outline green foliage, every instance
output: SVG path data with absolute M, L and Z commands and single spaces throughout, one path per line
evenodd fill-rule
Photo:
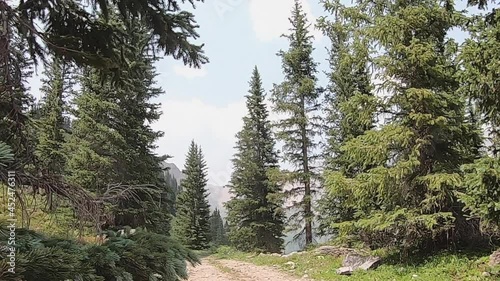
M 142 231 L 138 231 L 130 235 L 114 235 L 101 245 L 87 245 L 72 240 L 48 238 L 36 232 L 24 229 L 16 229 L 16 274 L 7 273 L 8 265 L 5 258 L 6 253 L 2 252 L 2 260 L 0 260 L 0 268 L 2 268 L 2 280 L 9 281 L 48 281 L 81 280 L 103 281 L 128 280 L 148 281 L 157 280 L 178 281 L 182 279 L 187 279 L 186 260 L 193 265 L 200 262 L 194 253 L 184 248 L 175 241 L 166 236 Z M 2 226 L 0 245 L 5 246 L 9 232 Z
M 6 143 L 2 142 L 0 142 L 0 164 L 1 166 L 5 166 L 8 163 L 14 160 L 14 156 L 12 152 L 12 149 Z
M 264 103 L 265 96 L 259 72 L 255 67 L 251 78 L 249 94 L 246 102 L 248 113 L 243 119 L 243 129 L 237 134 L 236 153 L 232 161 L 234 169 L 231 179 L 230 193 L 234 196 L 225 205 L 228 211 L 229 233 L 230 242 L 239 249 L 248 251 L 257 250 L 268 252 L 279 252 L 283 244 L 284 216 L 282 208 L 283 202 L 283 196 L 280 183 L 276 181 L 272 174 L 278 170 L 277 157 L 274 147 L 275 143 L 271 131 L 271 125 L 268 119 L 268 112 Z
M 29 111 L 34 100 L 33 96 L 29 93 L 29 88 L 27 80 L 32 74 L 32 66 L 33 62 L 26 56 L 26 46 L 20 42 L 19 37 L 12 36 L 9 46 L 11 52 L 5 54 L 5 59 L 0 64 L 0 123 L 0 140 L 11 148 L 14 155 L 14 161 L 11 161 L 7 167 L 0 166 L 0 177 L 4 178 L 8 170 L 16 169 L 19 173 L 21 168 L 34 162 L 33 152 L 35 144 L 35 139 L 33 135 L 34 125 L 29 118 Z
M 368 40 L 360 31 L 361 27 L 366 26 L 366 20 L 343 5 L 338 1 L 323 1 L 324 9 L 335 15 L 335 22 L 330 21 L 327 17 L 321 18 L 318 24 L 323 33 L 329 37 L 331 42 L 330 55 L 330 61 L 329 86 L 325 95 L 324 110 L 326 114 L 325 122 L 327 142 L 324 148 L 324 159 L 328 169 L 339 172 L 347 177 L 352 177 L 366 170 L 366 167 L 353 165 L 345 156 L 340 148 L 345 142 L 361 135 L 374 127 L 374 118 L 377 110 L 378 100 L 374 95 L 368 66 L 369 52 Z M 319 229 L 321 233 L 335 233 L 330 224 L 352 219 L 354 210 L 344 203 L 347 199 L 348 194 L 333 191 L 323 195 L 319 202 L 320 208 L 319 216 L 320 222 Z
M 464 99 L 457 93 L 459 85 L 455 78 L 458 69 L 454 62 L 454 56 L 457 46 L 452 40 L 446 40 L 444 36 L 453 27 L 459 24 L 460 13 L 452 11 L 449 6 L 439 4 L 433 1 L 419 1 L 411 4 L 399 2 L 387 6 L 364 9 L 364 1 L 354 8 L 373 18 L 372 23 L 356 28 L 370 40 L 370 46 L 377 43 L 381 50 L 370 58 L 384 80 L 381 89 L 386 91 L 388 96 L 379 112 L 387 114 L 386 123 L 379 129 L 373 129 L 342 143 L 340 149 L 343 159 L 349 163 L 348 168 L 357 171 L 353 177 L 338 171 L 327 172 L 326 184 L 331 193 L 344 195 L 344 205 L 354 209 L 353 218 L 333 224 L 343 237 L 353 235 L 373 248 L 396 246 L 408 253 L 408 249 L 417 248 L 428 250 L 432 247 L 444 247 L 451 242 L 467 242 L 474 238 L 476 224 L 466 221 L 455 192 L 462 191 L 461 165 L 472 162 L 477 152 L 474 148 L 478 130 L 466 120 Z
M 176 206 L 176 216 L 173 222 L 173 233 L 176 238 L 189 248 L 195 250 L 201 250 L 209 248 L 210 236 L 210 207 L 208 201 L 208 191 L 206 188 L 207 181 L 206 176 L 206 164 L 200 147 L 192 141 L 187 155 L 183 173 L 187 176 L 181 183 L 182 190 L 177 199 Z
M 489 233 L 498 236 L 498 232 L 500 225 L 500 162 L 498 158 L 488 157 L 483 157 L 472 164 L 468 164 L 463 167 L 465 175 L 465 184 L 466 188 L 464 192 L 460 193 L 459 197 L 465 204 L 465 208 L 470 211 L 472 217 L 480 219 L 484 230 Z
M 63 148 L 67 138 L 67 122 L 64 115 L 67 114 L 67 105 L 65 100 L 70 94 L 75 83 L 74 78 L 75 70 L 67 63 L 63 62 L 60 58 L 54 57 L 50 64 L 48 64 L 44 73 L 45 77 L 42 81 L 43 85 L 40 91 L 44 94 L 38 116 L 38 131 L 37 129 L 38 140 L 35 153 L 39 164 L 42 168 L 41 172 L 46 175 L 57 176 L 61 176 L 64 170 L 66 158 L 66 154 Z
M 191 43 L 190 39 L 198 39 L 197 26 L 193 14 L 182 9 L 177 1 L 167 0 L 125 1 L 93 0 L 89 2 L 53 0 L 49 2 L 43 1 L 18 1 L 12 4 L 6 4 L 8 13 L 9 24 L 12 32 L 21 38 L 23 45 L 26 45 L 32 58 L 44 58 L 48 51 L 76 62 L 80 65 L 92 65 L 100 68 L 115 69 L 128 65 L 122 54 L 128 47 L 125 43 L 127 36 L 113 20 L 114 11 L 118 12 L 118 17 L 128 23 L 138 21 L 152 34 L 151 47 L 177 59 L 181 59 L 187 64 L 198 67 L 208 61 L 202 50 L 202 46 Z M 188 0 L 193 6 L 198 0 Z
M 96 194 L 104 194 L 110 186 L 119 184 L 131 186 L 141 185 L 146 187 L 137 191 L 135 197 L 121 200 L 114 209 L 115 219 L 112 223 L 121 226 L 144 226 L 161 233 L 168 233 L 170 228 L 169 223 L 175 198 L 172 190 L 165 180 L 161 164 L 166 157 L 159 157 L 154 153 L 155 143 L 163 134 L 152 129 L 150 123 L 160 119 L 159 105 L 149 101 L 163 93 L 161 89 L 155 86 L 156 73 L 153 64 L 155 60 L 149 56 L 145 48 L 150 37 L 140 25 L 131 25 L 126 27 L 128 44 L 135 48 L 126 54 L 131 64 L 130 68 L 121 72 L 121 83 L 112 83 L 109 77 L 103 77 L 99 71 L 89 68 L 85 69 L 80 79 L 82 89 L 75 99 L 76 109 L 74 113 L 76 118 L 73 123 L 71 136 L 68 142 L 69 159 L 67 169 L 67 178 L 69 182 L 79 185 Z
M 292 200 L 294 203 L 292 207 L 294 212 L 290 219 L 292 228 L 299 228 L 303 230 L 298 234 L 305 234 L 305 244 L 311 244 L 313 239 L 312 223 L 315 215 L 312 208 L 313 194 L 317 189 L 318 169 L 314 166 L 318 156 L 312 153 L 314 148 L 318 145 L 315 138 L 320 132 L 320 119 L 317 113 L 319 105 L 318 99 L 321 92 L 316 88 L 316 64 L 312 57 L 313 48 L 312 43 L 313 38 L 308 31 L 309 25 L 306 16 L 299 1 L 295 1 L 295 5 L 290 20 L 292 27 L 288 36 L 290 48 L 286 51 L 281 51 L 277 54 L 282 58 L 282 66 L 285 77 L 283 82 L 274 86 L 271 97 L 275 112 L 288 116 L 278 121 L 276 125 L 277 131 L 276 136 L 278 140 L 283 142 L 283 160 L 297 168 L 287 174 L 287 181 L 295 186 L 286 192 L 289 198 L 300 198 L 296 200 Z
M 220 214 L 220 211 L 216 208 L 212 213 L 210 217 L 209 224 L 210 222 L 210 232 L 211 242 L 213 246 L 217 246 L 227 244 L 227 237 L 224 226 L 224 223 Z

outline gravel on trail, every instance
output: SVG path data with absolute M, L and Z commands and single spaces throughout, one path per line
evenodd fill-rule
M 302 279 L 291 276 L 272 267 L 263 266 L 259 266 L 244 262 L 232 260 L 216 260 L 208 258 L 202 260 L 202 264 L 195 267 L 189 267 L 189 277 L 188 281 L 294 281 L 305 280 L 307 279 Z

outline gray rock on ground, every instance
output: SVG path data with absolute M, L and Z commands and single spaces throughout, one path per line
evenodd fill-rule
M 342 268 L 337 269 L 337 273 L 341 275 L 349 275 L 353 272 L 358 269 L 364 270 L 368 270 L 376 268 L 380 263 L 381 260 L 380 257 L 373 256 L 369 256 L 361 255 L 357 253 L 349 253 L 345 258 L 342 264 Z

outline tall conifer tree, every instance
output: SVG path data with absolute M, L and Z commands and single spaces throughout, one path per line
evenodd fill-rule
M 210 207 L 207 198 L 209 194 L 206 187 L 207 181 L 206 164 L 201 150 L 196 143 L 192 141 L 187 155 L 183 173 L 187 176 L 181 183 L 182 190 L 178 196 L 176 204 L 176 215 L 173 225 L 173 232 L 176 238 L 191 249 L 200 250 L 208 248 L 210 240 Z
M 290 218 L 291 226 L 296 229 L 301 228 L 302 230 L 296 237 L 304 235 L 306 245 L 313 243 L 313 223 L 314 219 L 313 204 L 313 196 L 316 192 L 318 183 L 318 172 L 315 163 L 319 157 L 314 150 L 318 145 L 315 139 L 320 133 L 320 119 L 318 113 L 320 92 L 316 86 L 316 65 L 312 57 L 312 37 L 307 29 L 311 26 L 307 21 L 306 16 L 300 3 L 296 0 L 290 20 L 292 25 L 291 32 L 287 37 L 289 41 L 290 47 L 287 51 L 281 51 L 277 54 L 282 58 L 282 66 L 285 77 L 283 82 L 274 86 L 271 98 L 274 105 L 274 112 L 281 113 L 287 116 L 277 123 L 277 138 L 284 142 L 283 151 L 284 160 L 296 167 L 288 175 L 288 183 L 294 185 L 286 192 L 293 205 L 293 214 Z
M 228 220 L 231 226 L 229 236 L 232 244 L 243 250 L 257 250 L 269 252 L 277 252 L 281 249 L 283 242 L 284 219 L 282 189 L 273 176 L 278 170 L 277 154 L 274 147 L 275 143 L 271 131 L 271 124 L 268 118 L 268 112 L 264 103 L 265 96 L 260 75 L 256 67 L 251 77 L 249 94 L 246 102 L 248 113 L 243 119 L 243 129 L 237 134 L 236 153 L 233 159 L 234 171 L 231 178 L 231 187 L 232 199 L 226 205 L 228 212 Z
M 325 10 L 335 16 L 335 21 L 331 21 L 326 17 L 320 18 L 318 26 L 331 41 L 330 60 L 329 84 L 325 97 L 323 109 L 325 113 L 326 144 L 323 148 L 326 171 L 338 171 L 348 177 L 352 177 L 366 169 L 354 165 L 344 157 L 340 147 L 349 140 L 361 135 L 366 131 L 374 127 L 377 100 L 373 93 L 368 63 L 369 48 L 367 40 L 360 32 L 360 27 L 367 24 L 360 16 L 347 8 L 337 0 L 323 2 Z M 320 232 L 330 234 L 333 230 L 330 224 L 352 218 L 354 210 L 343 204 L 348 194 L 338 193 L 334 190 L 324 194 L 320 200 Z
M 348 202 L 356 211 L 354 219 L 337 225 L 342 235 L 356 234 L 363 241 L 373 247 L 395 246 L 408 250 L 415 247 L 427 248 L 431 245 L 440 247 L 445 246 L 450 237 L 463 241 L 470 237 L 472 225 L 466 220 L 455 193 L 461 190 L 460 166 L 471 161 L 474 155 L 470 148 L 477 135 L 473 127 L 465 121 L 465 104 L 461 96 L 457 94 L 456 67 L 454 60 L 458 44 L 446 38 L 447 32 L 457 24 L 458 13 L 448 4 L 427 0 L 422 0 L 415 2 L 387 1 L 387 5 L 373 5 L 368 2 L 360 3 L 374 20 L 362 29 L 381 50 L 373 59 L 383 82 L 382 87 L 390 96 L 385 103 L 383 112 L 390 115 L 382 129 L 369 131 L 343 144 L 341 151 L 352 165 L 367 169 L 351 179 L 339 172 L 331 172 L 327 181 L 329 188 L 350 194 Z

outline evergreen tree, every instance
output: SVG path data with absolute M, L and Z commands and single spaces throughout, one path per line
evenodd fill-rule
M 208 200 L 208 191 L 206 187 L 207 182 L 206 165 L 201 149 L 192 141 L 187 155 L 183 173 L 187 176 L 181 183 L 182 190 L 177 199 L 176 206 L 176 215 L 173 225 L 173 232 L 176 238 L 189 248 L 196 250 L 200 250 L 208 248 L 210 240 L 210 212 Z
M 324 155 L 327 171 L 339 171 L 347 177 L 351 177 L 365 170 L 360 166 L 355 166 L 344 157 L 340 149 L 341 145 L 349 140 L 361 135 L 374 127 L 374 123 L 377 101 L 373 94 L 368 67 L 368 46 L 366 38 L 359 33 L 359 28 L 366 24 L 359 16 L 348 9 L 338 1 L 323 1 L 325 9 L 335 15 L 335 21 L 331 22 L 325 17 L 320 19 L 318 26 L 331 40 L 330 61 L 329 85 L 324 102 L 326 136 L 327 142 L 324 148 Z M 352 219 L 354 210 L 342 204 L 347 199 L 347 195 L 334 192 L 324 194 L 320 200 L 320 232 L 332 233 L 331 224 L 345 220 Z
M 47 66 L 44 73 L 46 77 L 42 81 L 41 91 L 44 95 L 38 111 L 34 118 L 38 119 L 38 129 L 36 133 L 37 140 L 37 144 L 35 153 L 40 173 L 44 176 L 52 180 L 61 181 L 65 167 L 67 154 L 63 148 L 67 139 L 67 133 L 68 127 L 66 113 L 67 115 L 67 107 L 65 99 L 70 95 L 75 83 L 74 76 L 75 69 L 70 64 L 65 62 L 55 56 Z M 50 190 L 46 190 L 49 209 L 54 211 L 54 194 Z
M 268 112 L 264 103 L 265 96 L 260 75 L 255 66 L 250 83 L 250 88 L 246 103 L 248 112 L 243 119 L 243 129 L 237 134 L 236 153 L 232 161 L 234 169 L 231 179 L 231 187 L 232 199 L 225 204 L 228 211 L 228 220 L 232 226 L 229 236 L 233 245 L 242 250 L 257 250 L 269 252 L 279 252 L 283 243 L 284 217 L 282 209 L 283 201 L 281 188 L 272 175 L 278 171 L 277 155 L 274 148 L 275 142 L 272 136 L 271 124 L 268 118 Z
M 155 131 L 149 125 L 160 118 L 159 105 L 150 101 L 161 94 L 162 90 L 156 86 L 154 81 L 156 74 L 153 65 L 155 60 L 146 52 L 150 36 L 139 23 L 127 25 L 123 23 L 128 34 L 127 43 L 131 46 L 130 51 L 125 54 L 131 62 L 130 67 L 121 72 L 121 83 L 112 83 L 111 79 L 94 69 L 86 68 L 81 78 L 82 91 L 75 98 L 76 108 L 72 134 L 68 144 L 71 156 L 68 162 L 68 180 L 98 194 L 105 192 L 111 184 L 118 184 L 132 186 L 144 186 L 140 189 L 135 189 L 135 196 L 126 200 L 121 200 L 114 209 L 114 224 L 118 226 L 145 226 L 152 230 L 168 234 L 170 227 L 170 220 L 173 209 L 173 192 L 165 180 L 161 163 L 167 158 L 154 155 L 155 142 L 164 133 Z
M 283 142 L 284 160 L 297 168 L 288 174 L 288 182 L 294 184 L 292 188 L 286 191 L 287 195 L 293 202 L 294 213 L 290 218 L 293 228 L 304 228 L 298 235 L 305 234 L 305 244 L 307 245 L 313 242 L 313 222 L 314 218 L 313 205 L 313 196 L 316 192 L 318 181 L 318 174 L 317 169 L 314 165 L 319 156 L 314 154 L 314 150 L 318 145 L 315 137 L 320 134 L 320 120 L 318 113 L 320 91 L 316 87 L 316 64 L 312 57 L 312 37 L 308 31 L 309 25 L 300 3 L 296 0 L 290 20 L 292 26 L 291 33 L 287 36 L 290 46 L 289 50 L 277 53 L 282 59 L 282 65 L 285 78 L 282 83 L 274 86 L 271 98 L 274 104 L 274 112 L 285 114 L 287 117 L 276 124 L 278 130 L 277 138 Z
M 381 129 L 368 131 L 364 134 L 346 142 L 340 149 L 353 166 L 359 166 L 367 169 L 351 179 L 339 172 L 331 172 L 327 179 L 327 186 L 337 192 L 349 194 L 348 204 L 356 210 L 354 220 L 336 224 L 342 236 L 354 235 L 372 247 L 382 247 L 395 246 L 407 250 L 414 247 L 427 248 L 432 245 L 442 247 L 451 241 L 460 242 L 472 237 L 473 224 L 465 220 L 461 204 L 457 201 L 456 192 L 461 190 L 460 166 L 471 161 L 474 156 L 470 148 L 472 141 L 478 137 L 473 127 L 465 122 L 465 105 L 461 96 L 457 94 L 458 83 L 455 79 L 457 68 L 453 61 L 457 49 L 456 42 L 445 38 L 446 33 L 457 24 L 456 19 L 461 16 L 451 6 L 428 0 L 414 2 L 388 1 L 386 5 L 372 5 L 367 2 L 360 3 L 372 17 L 371 24 L 363 29 L 372 41 L 383 49 L 373 60 L 383 80 L 383 88 L 390 96 L 384 105 L 383 113 L 390 113 L 388 121 Z
M 63 150 L 63 147 L 66 140 L 67 130 L 65 116 L 67 112 L 67 106 L 65 100 L 73 89 L 75 82 L 73 76 L 75 70 L 68 64 L 55 56 L 45 71 L 45 79 L 42 80 L 43 85 L 40 91 L 44 94 L 41 104 L 39 118 L 38 142 L 36 152 L 38 163 L 41 167 L 42 174 L 58 177 L 62 176 L 64 169 L 66 156 Z
M 462 94 L 471 99 L 477 110 L 477 122 L 486 127 L 486 141 L 483 156 L 472 164 L 464 166 L 466 190 L 460 194 L 461 200 L 466 204 L 466 208 L 473 218 L 479 219 L 483 230 L 490 236 L 495 236 L 499 239 L 500 219 L 500 173 L 500 92 L 499 78 L 500 68 L 498 64 L 500 57 L 498 50 L 500 46 L 500 39 L 498 35 L 500 31 L 500 13 L 499 9 L 494 9 L 484 16 L 476 16 L 471 18 L 467 28 L 471 35 L 464 43 L 459 56 L 461 64 L 460 78 Z M 486 9 L 485 3 L 479 1 L 479 8 Z
M 1 50 L 0 71 L 0 142 L 3 142 L 11 148 L 14 155 L 14 161 L 11 161 L 7 167 L 0 167 L 0 178 L 5 179 L 8 170 L 15 170 L 19 177 L 28 173 L 26 169 L 35 164 L 34 151 L 36 142 L 36 138 L 34 134 L 34 125 L 29 118 L 29 112 L 34 100 L 33 96 L 29 92 L 30 89 L 27 80 L 32 74 L 32 69 L 33 61 L 26 56 L 26 47 L 18 36 L 6 36 L 0 35 L 0 40 L 9 46 L 10 50 Z M 11 26 L 7 24 L 7 30 L 2 32 L 7 33 L 11 30 Z
M 210 235 L 212 244 L 217 246 L 222 245 L 225 243 L 224 223 L 221 216 L 220 211 L 216 208 L 212 213 L 210 217 Z
M 126 40 L 127 34 L 123 33 L 118 25 L 114 24 L 113 19 L 114 11 L 118 12 L 118 16 L 125 22 L 140 21 L 141 25 L 145 26 L 152 35 L 154 49 L 183 60 L 185 64 L 198 67 L 208 61 L 202 50 L 203 45 L 192 44 L 189 40 L 198 38 L 197 27 L 193 14 L 182 9 L 178 1 L 170 0 L 127 1 L 93 0 L 86 3 L 74 0 L 64 2 L 56 1 L 48 5 L 45 1 L 37 0 L 27 2 L 23 0 L 18 1 L 0 2 L 0 10 L 6 17 L 2 26 L 9 26 L 9 30 L 4 36 L 18 37 L 22 45 L 27 47 L 27 53 L 32 59 L 45 58 L 48 50 L 66 59 L 75 61 L 80 65 L 87 65 L 107 69 L 115 69 L 128 65 L 121 53 L 128 47 L 122 40 Z M 186 0 L 194 6 L 201 0 Z
M 169 229 L 170 215 L 172 214 L 175 197 L 174 191 L 164 178 L 162 164 L 169 156 L 158 157 L 154 151 L 157 147 L 155 143 L 165 133 L 151 129 L 151 124 L 158 121 L 161 115 L 160 105 L 151 101 L 164 93 L 162 89 L 156 86 L 155 78 L 157 74 L 153 65 L 156 60 L 147 50 L 152 35 L 137 21 L 124 22 L 126 28 L 128 46 L 135 46 L 126 54 L 128 59 L 133 62 L 127 70 L 120 74 L 124 81 L 118 84 L 121 90 L 120 97 L 116 102 L 120 110 L 113 127 L 123 138 L 126 144 L 126 156 L 124 165 L 125 171 L 125 182 L 132 185 L 149 185 L 154 193 L 138 191 L 139 203 L 134 200 L 128 200 L 119 204 L 119 215 L 116 216 L 115 223 L 122 226 L 128 225 L 135 226 L 142 225 L 135 222 L 137 217 L 153 230 L 163 233 L 168 233 Z M 137 210 L 141 210 L 141 214 L 137 215 Z

